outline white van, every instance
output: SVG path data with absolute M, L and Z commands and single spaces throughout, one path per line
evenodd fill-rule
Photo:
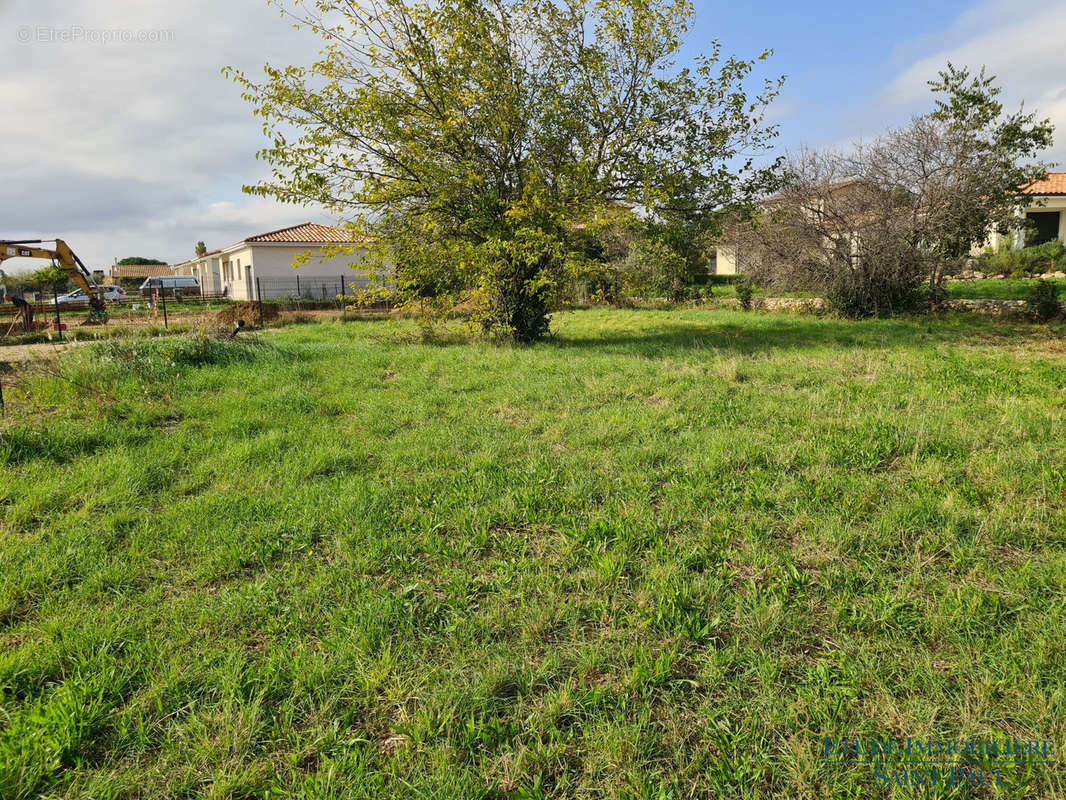
M 198 280 L 193 276 L 181 275 L 173 276 L 155 276 L 147 278 L 140 287 L 140 291 L 143 296 L 149 296 L 157 291 L 166 296 L 197 296 L 201 294 L 201 290 Z

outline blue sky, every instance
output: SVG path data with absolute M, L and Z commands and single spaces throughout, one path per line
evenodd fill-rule
M 781 144 L 789 147 L 801 142 L 820 144 L 879 132 L 887 121 L 904 121 L 915 108 L 893 107 L 886 116 L 876 100 L 883 89 L 909 64 L 910 58 L 942 40 L 955 21 L 975 4 L 961 0 L 890 0 L 886 3 L 837 0 L 818 2 L 778 0 L 740 4 L 706 0 L 696 3 L 696 24 L 686 49 L 693 53 L 706 48 L 710 39 L 720 38 L 726 51 L 746 58 L 770 47 L 775 51 L 768 68 L 788 77 L 775 113 L 781 126 Z
M 263 144 L 260 127 L 220 68 L 230 63 L 254 74 L 267 61 L 278 64 L 304 61 L 317 47 L 317 39 L 292 30 L 264 0 L 185 0 L 179 3 L 147 3 L 142 0 L 0 0 L 0 103 L 7 110 L 0 123 L 0 238 L 65 237 L 91 266 L 103 267 L 129 254 L 183 261 L 200 238 L 214 249 L 253 234 L 309 220 L 329 222 L 323 213 L 242 195 L 240 186 L 263 177 L 266 168 L 253 155 Z M 780 126 L 779 147 L 842 145 L 858 137 L 870 137 L 931 106 L 926 83 L 948 59 L 976 67 L 986 63 L 998 76 L 1010 104 L 1023 99 L 1057 123 L 1061 134 L 1050 160 L 1066 161 L 1066 0 L 901 0 L 867 4 L 858 0 L 768 0 L 754 4 L 696 0 L 696 19 L 684 55 L 708 49 L 711 38 L 720 38 L 725 52 L 748 58 L 773 47 L 766 74 L 789 76 L 784 91 L 770 113 Z M 148 32 L 141 42 L 97 36 L 68 42 L 47 32 Z

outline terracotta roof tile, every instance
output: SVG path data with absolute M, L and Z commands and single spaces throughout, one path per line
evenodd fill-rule
M 144 278 L 148 277 L 172 275 L 173 271 L 172 267 L 168 265 L 134 264 L 128 265 L 113 265 L 110 269 L 110 276 L 113 278 Z
M 1023 193 L 1029 195 L 1066 195 L 1066 172 L 1049 172 L 1045 180 L 1035 181 L 1022 189 Z
M 350 244 L 357 243 L 349 232 L 339 228 L 307 222 L 305 223 L 249 237 L 242 241 L 251 243 L 260 242 L 327 243 Z

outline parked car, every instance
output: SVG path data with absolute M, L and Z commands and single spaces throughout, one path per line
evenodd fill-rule
M 88 299 L 83 289 L 78 289 L 60 296 L 56 300 L 60 305 L 81 304 L 87 304 Z M 126 291 L 119 286 L 115 285 L 101 285 L 101 288 L 105 290 L 104 300 L 109 301 L 118 301 L 127 299 Z
M 176 275 L 172 276 L 155 276 L 147 278 L 140 287 L 141 296 L 150 297 L 155 291 L 164 296 L 180 297 L 185 296 L 199 296 L 201 292 L 201 287 L 196 277 L 187 275 Z

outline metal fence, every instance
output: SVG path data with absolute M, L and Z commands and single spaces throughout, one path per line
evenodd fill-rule
M 368 279 L 363 276 L 349 274 L 333 276 L 305 276 L 295 275 L 291 277 L 259 277 L 254 279 L 258 293 L 257 299 L 268 300 L 280 299 L 317 301 L 332 300 L 342 296 L 349 296 L 359 289 L 365 288 L 368 284 Z
M 206 293 L 198 289 L 174 289 L 143 291 L 131 290 L 124 298 L 105 301 L 111 323 L 153 325 L 169 328 L 175 317 L 183 323 L 203 324 L 232 303 L 255 303 L 259 322 L 263 319 L 262 306 L 281 304 L 280 310 L 303 310 L 334 309 L 347 314 L 347 308 L 357 290 L 369 285 L 365 277 L 350 274 L 334 276 L 300 276 L 273 278 L 255 278 L 247 297 L 240 292 Z M 65 330 L 77 326 L 87 317 L 89 309 L 87 302 L 63 302 L 60 292 L 54 290 L 51 297 L 39 297 L 36 301 L 21 307 L 10 303 L 0 303 L 0 340 L 50 331 L 62 338 Z
M 108 315 L 113 323 L 157 324 L 168 329 L 173 314 L 186 318 L 191 314 L 200 314 L 207 318 L 231 304 L 230 297 L 178 290 L 167 289 L 150 295 L 131 292 L 123 298 L 105 301 Z M 61 302 L 61 297 L 56 291 L 49 302 L 42 298 L 35 302 L 21 306 L 10 303 L 0 303 L 0 339 L 49 330 L 62 337 L 64 331 L 87 318 L 89 308 L 86 302 Z

